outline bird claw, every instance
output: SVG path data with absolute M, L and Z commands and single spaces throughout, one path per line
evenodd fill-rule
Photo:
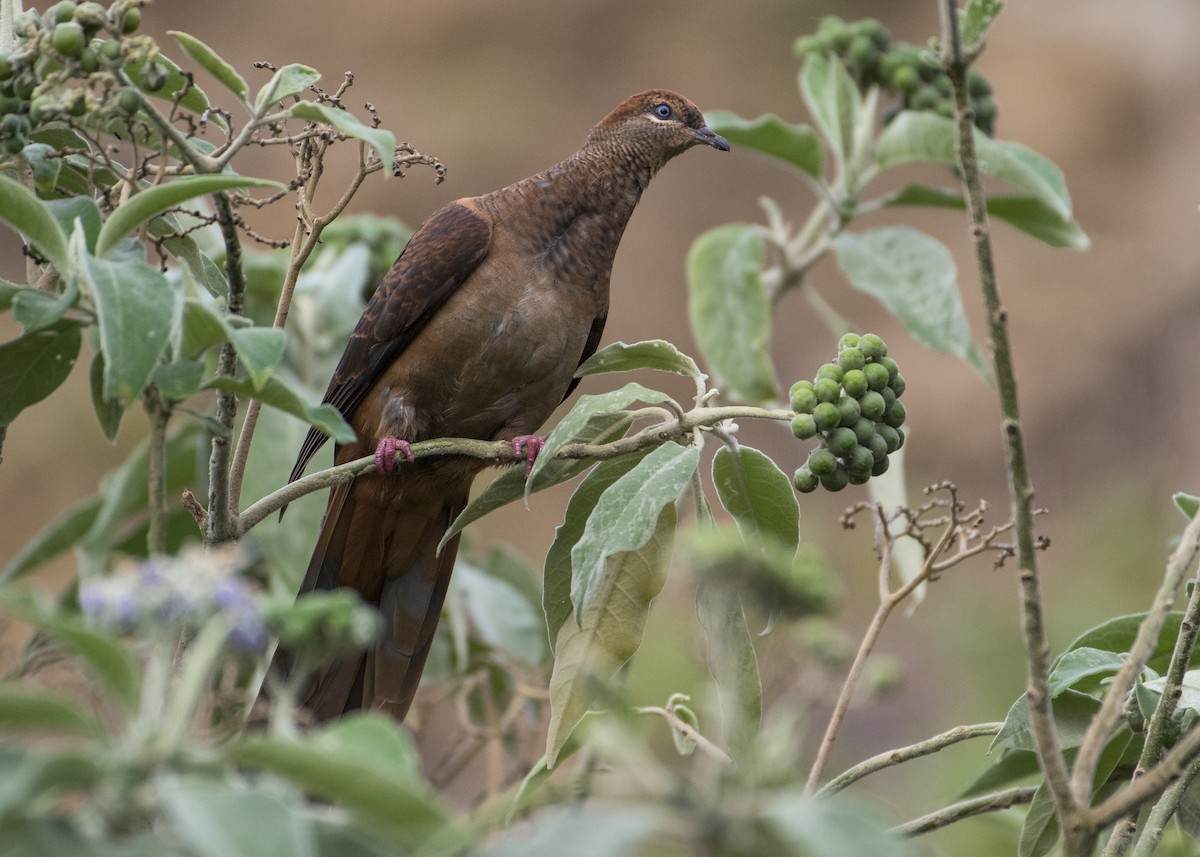
M 512 442 L 514 453 L 518 458 L 525 461 L 525 475 L 528 479 L 535 462 L 545 444 L 545 438 L 537 435 L 524 435 L 513 438 Z
M 377 471 L 383 473 L 391 473 L 395 468 L 395 454 L 398 449 L 409 462 L 413 462 L 414 458 L 410 444 L 406 441 L 388 435 L 380 441 L 375 452 L 375 466 Z

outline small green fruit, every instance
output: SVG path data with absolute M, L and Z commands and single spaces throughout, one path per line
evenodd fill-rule
M 807 460 L 806 467 L 820 478 L 833 473 L 837 469 L 838 463 L 835 455 L 829 450 L 823 447 L 819 447 L 811 451 Z
M 76 10 L 76 3 L 71 0 L 64 0 L 54 4 L 46 11 L 45 16 L 56 23 L 64 23 L 70 21 L 74 18 Z
M 71 22 L 57 24 L 51 36 L 51 42 L 55 51 L 65 57 L 73 58 L 79 56 L 86 46 L 86 38 L 82 27 L 77 23 Z
M 157 92 L 163 88 L 167 80 L 167 72 L 165 68 L 156 62 L 151 62 L 143 66 L 139 74 L 139 82 L 144 90 L 151 93 Z
M 859 340 L 859 334 L 851 332 L 845 334 L 839 339 L 838 346 L 839 353 L 843 350 L 850 347 L 857 347 Z
M 898 367 L 895 361 L 891 357 L 885 356 L 875 361 L 886 367 L 889 373 L 889 378 L 894 378 L 898 372 Z
M 120 111 L 128 115 L 132 115 L 137 112 L 141 105 L 141 97 L 137 91 L 130 87 L 124 87 L 118 92 L 117 99 L 117 105 Z
M 882 420 L 887 412 L 887 407 L 882 395 L 878 392 L 873 390 L 867 392 L 859 401 L 862 416 L 870 420 L 877 421 Z
M 864 367 L 863 371 L 867 381 L 868 388 L 873 391 L 879 391 L 888 385 L 889 375 L 886 367 L 879 363 L 871 363 Z
M 889 454 L 894 452 L 900 448 L 902 444 L 902 435 L 898 430 L 883 423 L 876 428 L 876 433 L 886 442 L 886 452 Z
M 99 56 L 93 48 L 87 46 L 81 53 L 78 59 L 80 69 L 86 74 L 90 74 L 98 70 L 100 65 Z
M 992 88 L 982 73 L 975 69 L 968 70 L 967 83 L 968 94 L 973 98 L 981 98 L 992 94 Z
M 908 104 L 909 108 L 916 111 L 927 111 L 936 109 L 937 105 L 941 99 L 940 94 L 934 86 L 930 85 L 925 85 L 914 92 L 910 97 Z
M 872 468 L 871 473 L 872 476 L 881 476 L 889 469 L 890 461 L 888 457 L 884 455 L 884 457 L 875 462 Z
M 816 490 L 820 483 L 819 477 L 811 471 L 807 464 L 797 469 L 793 477 L 793 487 L 800 493 L 810 493 Z
M 884 386 L 879 392 L 883 397 L 885 404 L 885 410 L 890 409 L 891 405 L 895 402 L 897 397 L 893 389 L 889 386 Z
M 798 439 L 806 440 L 816 435 L 817 429 L 815 419 L 812 414 L 800 413 L 791 421 L 791 427 L 794 434 Z
M 858 474 L 869 475 L 875 463 L 875 459 L 872 450 L 864 446 L 856 445 L 845 458 L 847 471 L 852 475 Z
M 89 36 L 107 25 L 106 9 L 97 2 L 83 2 L 77 7 L 74 17 L 76 22 L 80 25 Z
M 837 427 L 840 421 L 840 413 L 836 405 L 831 402 L 822 402 L 815 406 L 812 415 L 815 421 L 817 429 L 821 431 L 828 431 Z
M 848 396 L 843 396 L 836 404 L 840 414 L 839 426 L 853 427 L 861 417 L 861 410 L 858 400 Z
M 799 414 L 810 414 L 817 403 L 817 398 L 812 383 L 807 381 L 802 381 L 793 385 L 790 391 L 790 403 L 793 411 Z
M 866 361 L 862 351 L 856 347 L 848 347 L 840 351 L 838 358 L 838 364 L 844 372 L 854 370 L 861 370 L 864 366 Z M 844 384 L 844 374 L 843 379 Z
M 864 445 L 871 453 L 875 462 L 876 462 L 886 457 L 889 451 L 887 442 L 882 435 L 877 432 L 875 432 Z
M 137 6 L 126 9 L 122 18 L 120 28 L 122 34 L 127 35 L 134 33 L 140 25 L 141 21 L 141 10 Z
M 877 361 L 887 355 L 887 347 L 881 337 L 871 333 L 860 336 L 859 347 L 867 361 Z
M 911 66 L 905 65 L 897 68 L 893 73 L 891 77 L 891 83 L 895 89 L 905 92 L 910 92 L 916 89 L 920 84 L 920 78 L 918 72 Z
M 856 485 L 866 484 L 870 478 L 870 472 L 858 471 L 851 471 L 847 470 L 849 484 Z
M 839 383 L 841 382 L 843 375 L 843 370 L 837 363 L 828 363 L 821 366 L 818 370 L 816 376 L 817 380 L 824 379 L 829 379 Z
M 123 55 L 122 48 L 120 41 L 116 39 L 107 39 L 100 43 L 99 47 L 99 51 L 102 57 L 111 62 L 115 62 L 121 60 Z
M 839 382 L 828 378 L 817 379 L 814 385 L 814 390 L 818 403 L 835 402 L 841 397 L 841 386 Z
M 872 438 L 876 435 L 877 431 L 876 425 L 872 420 L 862 417 L 856 422 L 852 428 L 859 444 L 868 444 Z
M 839 457 L 845 457 L 858 447 L 857 438 L 854 432 L 850 428 L 841 427 L 831 430 L 826 439 L 826 446 L 833 454 Z
M 847 51 L 847 57 L 851 63 L 861 69 L 866 68 L 873 64 L 876 56 L 876 47 L 868 36 L 859 35 L 852 38 Z
M 846 395 L 856 398 L 860 398 L 868 389 L 868 385 L 866 377 L 864 373 L 861 369 L 850 369 L 843 374 L 842 385 L 845 391 Z
M 883 422 L 892 427 L 898 429 L 902 426 L 906 418 L 906 410 L 904 405 L 900 402 L 896 400 L 887 411 Z
M 904 377 L 898 373 L 891 379 L 890 386 L 898 399 L 903 394 L 906 389 L 906 382 Z
M 850 481 L 849 475 L 846 469 L 839 465 L 832 473 L 820 476 L 820 482 L 825 489 L 832 492 L 838 492 L 845 488 Z

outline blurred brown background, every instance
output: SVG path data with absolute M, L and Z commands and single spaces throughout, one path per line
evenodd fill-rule
M 995 227 L 1001 284 L 1010 316 L 1038 501 L 1050 509 L 1039 525 L 1053 542 L 1043 561 L 1052 640 L 1057 649 L 1098 620 L 1145 606 L 1181 519 L 1169 500 L 1173 490 L 1200 491 L 1199 409 L 1185 379 L 1200 318 L 1197 161 L 1200 6 L 1183 0 L 1150 4 L 1064 0 L 1056 3 L 1012 2 L 1000 18 L 980 64 L 1000 102 L 998 136 L 1027 144 L 1062 166 L 1092 248 L 1084 254 L 1050 249 L 1000 224 Z M 628 94 L 650 87 L 676 88 L 707 109 L 731 109 L 749 117 L 768 111 L 803 122 L 791 42 L 826 14 L 880 17 L 895 37 L 922 44 L 938 27 L 934 0 L 871 3 L 543 0 L 409 2 L 290 0 L 252 2 L 159 0 L 145 13 L 145 26 L 176 57 L 167 28 L 185 30 L 213 46 L 257 85 L 266 79 L 252 61 L 305 62 L 322 70 L 330 87 L 345 68 L 357 74 L 350 102 L 371 101 L 397 136 L 445 161 L 450 176 L 440 187 L 420 168 L 401 181 L 370 181 L 351 209 L 396 215 L 413 225 L 451 198 L 485 192 L 543 168 L 576 149 L 592 123 Z M 1023 684 L 1015 581 L 980 561 L 937 584 L 914 617 L 896 617 L 881 643 L 905 663 L 907 687 L 883 706 L 851 715 L 835 765 L 959 724 L 1000 718 Z M 694 353 L 686 320 L 684 262 L 690 241 L 703 229 L 734 220 L 762 220 L 756 198 L 770 193 L 794 220 L 802 220 L 813 200 L 800 179 L 746 151 L 720 155 L 704 149 L 672 163 L 650 189 L 630 225 L 613 274 L 614 302 L 605 341 L 663 337 Z M 883 334 L 908 378 L 910 485 L 951 478 L 968 502 L 985 497 L 1000 523 L 1007 507 L 996 398 L 963 364 L 914 345 L 871 300 L 850 292 L 828 259 L 816 269 L 810 283 L 860 326 Z M 131 411 L 115 449 L 104 442 L 94 424 L 83 370 L 68 385 L 10 427 L 0 470 L 0 562 L 96 482 L 139 438 L 145 421 Z M 820 494 L 802 500 L 804 538 L 822 544 L 848 582 L 851 598 L 840 624 L 857 632 L 872 606 L 874 575 L 868 535 L 836 525 L 848 491 L 833 500 Z M 568 493 L 559 490 L 493 516 L 476 529 L 476 544 L 509 541 L 536 563 L 551 540 Z M 788 299 L 775 322 L 775 352 L 782 379 L 805 377 L 832 354 L 833 342 L 800 299 Z M 941 238 L 955 254 L 972 327 L 983 334 L 965 223 L 950 213 L 892 212 L 867 218 L 854 228 L 906 221 Z M 651 635 L 682 635 L 681 647 L 694 648 L 687 596 L 671 585 L 651 622 Z M 907 777 L 939 776 L 932 766 L 879 778 L 879 794 L 903 815 L 931 808 Z M 743 440 L 770 450 L 789 471 L 805 454 L 786 433 L 744 426 Z M 286 178 L 282 153 L 251 153 L 241 171 Z M 0 245 L 0 275 L 19 276 L 17 245 L 6 235 Z M 276 237 L 291 234 L 291 211 L 279 207 L 265 226 Z M 903 175 L 947 184 L 944 171 Z M 652 678 L 633 678 L 660 693 L 668 677 Z M 593 392 L 615 382 L 601 377 L 583 385 Z M 956 784 L 932 782 L 928 793 L 945 792 Z M 0 338 L 18 333 L 4 317 Z

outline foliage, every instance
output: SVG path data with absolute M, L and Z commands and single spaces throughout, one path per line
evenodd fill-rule
M 89 347 L 92 398 L 100 431 L 111 440 L 135 403 L 150 414 L 151 434 L 101 485 L 33 539 L 0 573 L 7 584 L 71 548 L 79 558 L 79 580 L 53 602 L 0 587 L 0 608 L 38 628 L 23 668 L 0 688 L 0 838 L 18 852 L 88 854 L 562 854 L 564 839 L 583 854 L 911 854 L 911 837 L 975 815 L 1027 804 L 1018 854 L 1090 854 L 1101 831 L 1115 824 L 1110 853 L 1149 853 L 1172 818 L 1192 833 L 1200 816 L 1197 670 L 1190 669 L 1200 586 L 1182 612 L 1169 612 L 1200 546 L 1200 517 L 1190 522 L 1151 610 L 1102 623 L 1044 666 L 1037 587 L 1023 589 L 1032 687 L 999 723 L 960 727 L 828 777 L 829 756 L 854 696 L 882 697 L 896 676 L 873 651 L 888 616 L 935 578 L 982 554 L 1037 584 L 1032 510 L 996 525 L 943 481 L 909 504 L 903 474 L 904 377 L 879 336 L 858 333 L 807 281 L 810 268 L 831 253 L 850 288 L 872 295 L 916 342 L 966 362 L 998 388 L 1010 430 L 1009 469 L 1019 487 L 1024 466 L 1007 339 L 990 311 L 991 365 L 971 335 L 950 252 L 935 239 L 902 225 L 860 228 L 860 217 L 916 206 L 971 212 L 986 300 L 995 296 L 984 212 L 1054 247 L 1087 247 L 1059 168 L 1022 144 L 995 138 L 997 111 L 989 83 L 970 67 L 1001 4 L 971 0 L 929 49 L 894 43 L 879 23 L 827 20 L 800 42 L 799 95 L 815 126 L 711 110 L 708 124 L 736 145 L 768 156 L 814 191 L 817 203 L 797 230 L 770 199 L 764 224 L 728 223 L 697 238 L 687 262 L 690 317 L 706 368 L 663 340 L 608 345 L 579 368 L 580 376 L 650 369 L 690 380 L 692 402 L 636 382 L 578 400 L 551 432 L 531 472 L 510 467 L 472 501 L 446 538 L 502 505 L 580 476 L 538 580 L 507 550 L 463 551 L 428 670 L 447 686 L 468 739 L 455 765 L 486 748 L 529 769 L 521 783 L 495 783 L 487 801 L 464 812 L 439 796 L 404 730 L 369 713 L 310 730 L 294 701 L 306 674 L 371 640 L 378 618 L 345 591 L 291 601 L 320 507 L 300 498 L 373 467 L 368 459 L 321 471 L 279 490 L 275 481 L 309 425 L 343 442 L 351 429 L 333 408 L 311 406 L 361 308 L 360 297 L 402 247 L 408 231 L 389 220 L 338 218 L 355 191 L 372 173 L 442 165 L 344 108 L 351 75 L 329 92 L 309 66 L 259 64 L 270 76 L 257 90 L 212 48 L 186 33 L 171 33 L 179 49 L 222 88 L 213 99 L 149 37 L 138 35 L 142 2 L 59 3 L 40 13 L 0 0 L 0 219 L 25 239 L 27 282 L 0 285 L 0 305 L 25 331 L 0 347 L 0 429 L 56 391 Z M 829 628 L 842 586 L 818 548 L 800 539 L 798 493 L 867 483 L 875 501 L 854 504 L 844 525 L 869 524 L 877 539 L 880 603 L 856 648 Z M 672 565 L 693 590 L 714 702 L 666 689 L 664 706 L 636 706 L 620 678 L 639 648 Z M 955 804 L 888 830 L 880 810 L 837 794 L 871 772 L 980 736 L 993 736 L 993 760 Z M 786 291 L 802 292 L 839 347 L 814 378 L 784 388 L 769 354 L 773 308 Z M 751 622 L 796 640 L 789 667 L 817 681 L 778 703 L 765 702 Z M 766 453 L 738 442 L 736 420 L 778 422 L 815 447 L 791 479 Z M 250 144 L 286 150 L 300 177 L 286 186 L 237 174 L 233 163 Z M 302 215 L 292 241 L 271 242 L 256 234 L 245 213 L 287 199 Z M 415 458 L 456 453 L 506 464 L 517 457 L 507 444 L 441 438 L 412 445 Z M 877 177 L 915 163 L 940 165 L 959 190 L 916 184 L 872 197 Z M 358 171 L 323 215 L 315 204 L 324 162 L 355 145 Z M 45 690 L 38 673 L 49 662 L 70 663 L 86 676 L 86 702 Z M 833 708 L 812 760 L 801 756 L 805 713 L 820 703 Z M 264 653 L 280 639 L 295 656 L 289 676 L 264 669 Z M 981 198 L 980 171 L 1008 185 L 1013 193 Z M 652 730 L 664 726 L 682 760 L 665 758 Z M 1178 495 L 1179 507 L 1192 518 L 1196 498 Z M 283 525 L 271 513 L 297 505 Z

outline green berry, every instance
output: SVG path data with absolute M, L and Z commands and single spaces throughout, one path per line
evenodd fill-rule
M 863 370 L 867 383 L 868 389 L 874 391 L 879 391 L 888 385 L 889 375 L 886 367 L 878 363 L 872 363 L 865 366 Z
M 828 449 L 836 456 L 843 457 L 851 453 L 858 446 L 856 434 L 850 428 L 838 427 L 829 432 L 825 442 Z
M 998 113 L 998 109 L 996 101 L 991 96 L 984 96 L 973 102 L 973 108 L 976 115 L 976 119 L 977 123 L 985 123 L 989 124 L 993 123 Z
M 73 58 L 79 56 L 86 46 L 86 38 L 82 27 L 78 23 L 72 22 L 62 23 L 56 25 L 51 37 L 52 46 L 56 52 L 65 57 Z
M 844 375 L 842 384 L 846 394 L 855 398 L 860 398 L 869 389 L 867 379 L 865 373 L 859 369 L 848 370 Z
M 81 53 L 78 59 L 80 68 L 85 74 L 90 74 L 98 70 L 100 65 L 99 56 L 95 50 L 90 47 L 86 47 Z
M 952 99 L 941 99 L 936 106 L 936 111 L 938 115 L 948 119 L 954 118 L 955 114 L 955 105 Z
M 7 96 L 0 96 L 0 116 L 12 113 L 18 113 L 20 109 L 22 102 L 15 98 Z
M 849 396 L 843 396 L 836 404 L 840 414 L 839 426 L 853 427 L 861 417 L 861 409 L 859 403 L 856 399 Z
M 885 403 L 885 411 L 891 408 L 897 397 L 893 389 L 889 386 L 885 386 L 879 391 L 878 391 L 883 398 Z
M 890 357 L 884 356 L 875 361 L 886 367 L 889 373 L 889 378 L 894 378 L 898 372 L 898 367 L 895 361 Z
M 23 101 L 29 101 L 37 85 L 37 80 L 30 76 L 23 76 L 15 80 L 13 90 L 16 97 Z
M 157 92 L 163 88 L 167 80 L 167 71 L 158 62 L 150 62 L 143 66 L 139 74 L 139 82 L 144 90 L 151 93 Z
M 819 477 L 811 471 L 807 464 L 797 469 L 793 477 L 793 487 L 800 493 L 810 493 L 816 490 L 819 484 Z
M 916 90 L 910 97 L 908 104 L 909 108 L 916 111 L 928 111 L 936 109 L 941 97 L 936 88 L 930 85 L 925 85 Z
M 817 429 L 821 431 L 827 431 L 837 427 L 840 421 L 840 413 L 836 405 L 831 402 L 822 402 L 815 406 L 812 416 L 814 418 Z
M 904 406 L 900 401 L 895 401 L 887 411 L 883 421 L 888 425 L 897 429 L 903 424 L 906 418 L 906 410 Z
M 838 492 L 845 488 L 850 481 L 849 475 L 846 469 L 839 465 L 832 473 L 820 476 L 821 485 L 827 490 L 833 492 Z
M 121 20 L 120 29 L 122 34 L 127 35 L 134 33 L 140 25 L 141 21 L 141 10 L 137 7 L 133 7 L 125 10 Z
M 881 476 L 889 469 L 890 461 L 888 457 L 884 455 L 884 457 L 875 462 L 872 468 L 871 473 L 872 476 Z
M 844 372 L 855 370 L 861 370 L 865 364 L 865 358 L 862 351 L 856 347 L 847 347 L 840 352 L 838 356 L 838 364 Z M 844 374 L 842 380 L 844 384 Z
M 815 418 L 810 414 L 799 414 L 792 420 L 791 427 L 794 434 L 798 439 L 805 440 L 815 436 L 817 432 L 817 428 Z
M 0 55 L 0 81 L 10 79 L 13 73 L 13 68 L 10 60 L 4 55 Z
M 908 92 L 914 91 L 920 84 L 920 78 L 918 72 L 914 67 L 908 65 L 904 65 L 897 68 L 892 74 L 890 79 L 893 87 L 899 91 Z
M 828 363 L 821 366 L 818 370 L 816 376 L 818 380 L 825 378 L 830 379 L 836 382 L 840 383 L 844 374 L 842 369 L 837 363 Z
M 74 18 L 76 10 L 76 3 L 71 0 L 64 0 L 54 4 L 45 13 L 46 18 L 56 23 L 64 23 L 70 21 Z
M 850 475 L 860 474 L 869 476 L 875 464 L 875 459 L 872 450 L 864 446 L 855 445 L 846 457 L 846 468 Z
M 877 431 L 876 425 L 872 420 L 862 417 L 856 422 L 852 428 L 856 436 L 858 443 L 865 445 L 876 435 Z
M 894 392 L 897 398 L 903 395 L 903 394 L 906 389 L 906 382 L 904 377 L 898 373 L 892 378 L 889 386 Z
M 862 416 L 870 420 L 877 421 L 882 420 L 887 412 L 887 406 L 882 394 L 873 390 L 867 392 L 859 401 Z
M 847 50 L 847 56 L 850 62 L 859 68 L 864 69 L 872 65 L 876 55 L 876 47 L 868 36 L 858 35 L 852 38 Z
M 115 62 L 122 58 L 122 47 L 120 41 L 116 39 L 107 39 L 100 43 L 99 47 L 99 51 L 102 57 L 108 61 Z
M 117 106 L 120 111 L 128 115 L 132 115 L 137 112 L 141 105 L 141 98 L 138 92 L 134 89 L 130 87 L 124 87 L 118 92 L 117 99 Z
M 851 471 L 847 470 L 849 484 L 854 485 L 861 485 L 867 483 L 869 480 L 871 475 L 869 471 Z
M 801 381 L 793 385 L 790 391 L 790 403 L 793 411 L 799 414 L 810 414 L 817 403 L 817 399 L 811 382 Z
M 968 94 L 973 98 L 981 98 L 992 94 L 992 88 L 982 73 L 975 69 L 968 70 L 967 83 Z
M 10 137 L 5 140 L 3 145 L 4 149 L 8 154 L 15 155 L 19 154 L 24 150 L 25 142 L 23 138 L 15 137 Z
M 856 333 L 850 332 L 845 334 L 839 339 L 838 346 L 839 353 L 847 348 L 858 346 L 860 336 Z
M 820 477 L 826 476 L 833 473 L 837 469 L 838 463 L 835 455 L 829 450 L 823 447 L 819 447 L 811 451 L 805 466 L 813 473 Z
M 814 385 L 814 391 L 818 402 L 822 403 L 831 402 L 835 402 L 841 397 L 841 386 L 839 382 L 828 378 L 823 378 L 816 381 Z
M 886 442 L 886 450 L 889 455 L 899 449 L 902 445 L 902 434 L 896 429 L 883 423 L 876 428 L 876 433 Z
M 887 347 L 881 337 L 871 333 L 860 336 L 859 347 L 867 361 L 877 361 L 887 355 Z
M 886 457 L 889 451 L 887 441 L 880 433 L 876 432 L 871 437 L 863 446 L 871 451 L 874 462 Z
M 80 24 L 89 36 L 106 26 L 107 22 L 105 8 L 96 2 L 83 2 L 77 7 L 74 17 L 76 22 Z

